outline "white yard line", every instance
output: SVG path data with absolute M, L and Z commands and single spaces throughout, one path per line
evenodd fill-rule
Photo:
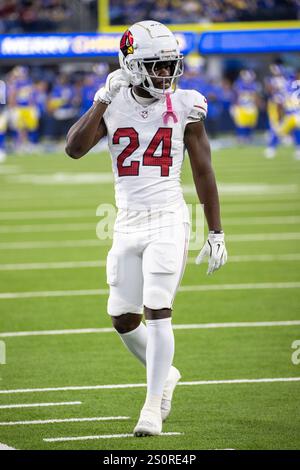
M 252 322 L 235 322 L 217 323 L 191 324 L 173 325 L 173 329 L 177 330 L 196 329 L 207 329 L 230 328 L 241 328 L 264 327 L 268 327 L 291 326 L 296 326 L 300 325 L 300 320 L 290 321 L 274 321 Z
M 186 292 L 209 291 L 237 290 L 268 289 L 289 289 L 300 288 L 300 282 L 278 282 L 276 283 L 262 283 L 228 284 L 203 285 L 189 286 L 182 286 L 179 288 L 179 292 Z
M 222 208 L 222 213 L 224 218 L 228 216 L 228 214 L 241 214 L 241 218 L 246 213 L 254 213 L 253 217 L 259 213 L 264 213 L 268 214 L 273 213 L 284 212 L 286 216 L 286 214 L 291 212 L 295 212 L 299 213 L 299 203 L 296 201 L 288 202 L 281 202 L 279 203 L 275 201 L 273 202 L 264 203 L 264 201 L 259 202 L 255 201 L 249 202 L 245 204 L 239 204 L 229 203 L 227 200 L 221 204 Z
M 300 240 L 300 232 L 284 232 L 280 233 L 262 233 L 244 234 L 230 235 L 226 236 L 226 240 L 232 242 L 246 242 L 265 241 L 269 241 L 292 240 Z
M 275 321 L 253 322 L 236 322 L 192 324 L 173 324 L 173 329 L 176 330 L 205 329 L 232 328 L 241 328 L 264 327 L 296 326 L 300 326 L 300 320 L 292 320 L 290 321 Z M 82 329 L 74 329 L 52 330 L 28 331 L 6 332 L 0 333 L 0 338 L 43 336 L 61 335 L 84 334 L 93 334 L 110 333 L 115 332 L 114 328 L 86 328 Z
M 18 263 L 0 264 L 0 271 L 13 270 L 32 270 L 55 269 L 99 268 L 106 266 L 106 260 L 95 260 L 93 261 L 77 261 L 55 262 L 26 263 Z M 300 253 L 292 253 L 290 254 L 280 254 L 274 255 L 270 254 L 252 255 L 231 255 L 229 258 L 229 262 L 275 262 L 294 261 L 292 262 L 300 261 Z M 194 257 L 189 257 L 187 261 L 190 264 L 194 264 L 196 256 Z
M 74 401 L 72 402 L 62 402 L 46 403 L 42 403 L 22 404 L 2 405 L 0 405 L 0 409 L 4 409 L 23 408 L 44 407 L 57 406 L 81 405 L 83 403 L 80 401 Z
M 17 175 L 9 176 L 5 179 L 9 183 L 29 183 L 33 185 L 60 185 L 76 184 L 74 185 L 82 184 L 86 185 L 97 184 L 111 184 L 113 181 L 113 176 L 111 172 L 104 172 L 100 173 L 92 172 L 77 172 L 57 172 L 53 173 L 26 173 Z M 287 188 L 285 192 L 289 191 Z
M 82 422 L 91 422 L 106 421 L 121 420 L 125 420 L 130 419 L 130 417 L 120 416 L 109 416 L 107 417 L 102 417 L 80 418 L 59 419 L 41 420 L 34 420 L 20 421 L 0 422 L 0 426 L 6 426 L 27 425 L 38 425 L 59 423 Z
M 76 441 L 92 440 L 103 439 L 126 438 L 133 437 L 135 436 L 132 434 L 112 434 L 110 435 L 98 435 L 82 436 L 70 437 L 48 438 L 47 438 L 42 439 L 46 442 L 57 442 Z M 160 436 L 177 436 L 182 435 L 185 433 L 175 432 L 167 432 L 165 433 L 161 433 Z
M 299 188 L 297 184 L 289 184 L 285 185 L 281 184 L 251 183 L 226 183 L 218 182 L 218 191 L 222 196 L 227 195 L 234 195 L 238 196 L 247 195 L 268 195 L 272 194 L 277 195 L 290 193 L 293 194 L 298 194 Z M 195 194 L 195 188 L 194 184 L 183 184 L 182 187 L 184 194 Z
M 268 289 L 296 289 L 300 287 L 300 282 L 276 282 L 274 283 L 250 283 L 226 284 L 187 285 L 179 287 L 178 292 L 199 292 L 233 290 L 245 290 Z M 88 289 L 84 290 L 77 290 L 55 291 L 17 292 L 8 292 L 0 294 L 0 300 L 16 299 L 23 298 L 35 298 L 56 297 L 79 296 L 90 296 L 107 295 L 110 291 L 107 289 Z
M 101 267 L 105 267 L 107 261 L 103 260 L 90 261 L 58 262 L 34 263 L 0 264 L 0 271 L 13 270 L 33 270 L 54 269 L 68 269 L 93 267 L 97 268 Z M 299 258 L 300 260 L 300 253 Z
M 203 381 L 179 382 L 178 385 L 188 386 L 201 385 L 207 385 L 240 384 L 263 383 L 287 382 L 298 382 L 300 381 L 300 377 L 292 377 L 288 378 L 272 378 L 250 379 L 241 379 L 225 380 L 221 380 Z
M 49 210 L 25 211 L 4 211 L 0 212 L 0 220 L 31 220 L 36 219 L 67 218 L 71 218 L 96 217 L 96 207 L 95 210 L 88 209 L 82 210 L 71 209 L 69 210 Z
M 71 240 L 49 241 L 39 241 L 31 242 L 33 241 L 25 242 L 0 242 L 0 250 L 17 249 L 35 249 L 44 248 L 42 249 L 49 248 L 68 248 L 81 247 L 100 246 L 104 244 L 100 240 L 96 239 L 80 240 Z
M 95 209 L 76 209 L 36 210 L 26 211 L 28 210 L 21 211 L 17 210 L 7 211 L 0 211 L 0 220 L 23 220 L 46 219 L 69 218 L 83 218 L 96 217 L 96 206 Z M 281 210 L 283 211 L 298 210 L 299 207 L 296 200 L 291 202 L 289 201 L 282 201 L 278 202 L 274 201 L 267 201 L 267 203 L 263 197 L 261 203 L 255 199 L 254 201 L 250 199 L 249 203 L 240 204 L 236 204 L 234 199 L 233 203 L 227 200 L 223 210 L 224 214 L 228 212 L 240 212 L 243 214 L 247 212 L 251 212 L 255 213 L 260 212 L 275 212 Z M 192 204 L 199 204 L 196 200 Z
M 39 225 L 35 224 L 31 225 L 2 225 L 0 228 L 0 233 L 29 233 L 60 232 L 75 231 L 96 230 L 97 221 L 93 223 L 85 223 L 63 224 L 51 224 Z M 249 225 L 275 225 L 300 224 L 300 216 L 287 216 L 269 217 L 253 217 L 225 218 L 222 219 L 223 225 L 236 225 L 240 226 Z
M 73 231 L 96 230 L 96 222 L 94 223 L 88 223 L 66 224 L 60 224 L 30 225 L 2 225 L 0 228 L 0 233 L 29 233 L 60 232 Z
M 248 217 L 228 218 L 225 217 L 221 219 L 224 226 L 229 225 L 236 225 L 240 226 L 249 225 L 275 225 L 300 224 L 300 216 L 279 216 L 271 217 L 265 216 L 267 217 Z
M 50 291 L 30 292 L 8 293 L 4 293 L 0 294 L 0 299 L 7 299 L 28 298 L 51 297 L 79 296 L 83 296 L 106 295 L 108 294 L 108 289 L 91 289 L 87 290 L 67 291 Z
M 0 450 L 16 450 L 15 448 L 7 446 L 7 445 L 0 442 Z
M 294 261 L 299 261 L 300 259 L 300 253 L 291 253 L 287 254 L 271 254 L 249 255 L 235 255 L 229 256 L 229 261 L 232 262 L 261 262 Z
M 85 247 L 96 246 L 103 246 L 103 241 L 96 239 L 76 240 L 41 241 L 12 242 L 0 242 L 0 250 L 17 249 L 61 248 Z M 278 233 L 259 233 L 249 234 L 227 235 L 226 240 L 230 242 L 244 242 L 269 241 L 300 240 L 300 232 L 280 232 Z M 111 240 L 106 240 L 106 244 L 111 243 Z
M 104 385 L 82 386 L 72 386 L 60 387 L 42 388 L 20 389 L 4 390 L 0 390 L 0 394 L 34 393 L 65 391 L 99 390 L 109 390 L 137 388 L 142 388 L 146 387 L 146 383 L 139 383 L 137 384 L 120 384 Z M 264 383 L 283 382 L 281 383 L 290 382 L 300 382 L 300 377 L 286 377 L 284 378 L 271 378 L 249 379 L 214 380 L 198 381 L 180 382 L 177 384 L 183 386 L 216 385 L 239 384 Z
M 10 332 L 6 332 L 0 333 L 0 338 L 18 337 L 35 336 L 44 336 L 61 335 L 78 334 L 101 333 L 110 333 L 115 331 L 114 328 L 86 328 L 84 329 L 76 329 L 54 330 L 36 331 Z
M 292 253 L 290 254 L 277 254 L 273 255 L 273 254 L 250 255 L 229 255 L 228 261 L 229 263 L 234 262 L 274 262 L 295 261 L 300 261 L 300 253 Z M 188 263 L 191 264 L 195 263 L 195 257 L 188 257 Z M 1 264 L 0 269 L 1 271 Z

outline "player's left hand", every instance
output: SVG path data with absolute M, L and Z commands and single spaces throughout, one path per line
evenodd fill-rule
M 227 260 L 227 251 L 225 245 L 224 236 L 223 232 L 219 233 L 209 232 L 208 238 L 200 252 L 197 257 L 195 261 L 196 264 L 199 264 L 203 262 L 204 258 L 208 257 L 209 263 L 207 274 L 211 274 L 225 264 Z
M 128 76 L 125 71 L 121 69 L 117 69 L 117 70 L 113 72 L 108 75 L 106 81 L 105 86 L 99 89 L 96 93 L 94 97 L 94 102 L 101 101 L 110 104 L 111 102 L 118 93 L 122 87 L 128 87 L 130 83 Z

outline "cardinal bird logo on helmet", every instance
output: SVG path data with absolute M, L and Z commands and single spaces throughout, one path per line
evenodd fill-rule
M 120 44 L 120 48 L 122 52 L 125 57 L 129 54 L 133 54 L 134 50 L 133 44 L 134 46 L 134 41 L 132 33 L 128 30 L 126 30 L 121 39 Z

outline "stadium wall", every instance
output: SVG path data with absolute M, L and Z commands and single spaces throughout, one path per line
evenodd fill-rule
M 58 33 L 56 34 L 26 34 L 0 35 L 0 64 L 8 60 L 23 61 L 27 59 L 77 59 L 107 57 L 117 57 L 121 33 Z M 197 50 L 202 55 L 217 55 L 234 54 L 296 52 L 300 52 L 300 21 L 298 28 L 288 28 L 277 30 L 272 29 L 241 31 L 209 31 L 200 35 L 189 31 L 175 33 L 180 45 L 180 49 L 186 55 Z

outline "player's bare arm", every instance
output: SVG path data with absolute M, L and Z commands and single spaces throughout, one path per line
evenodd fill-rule
M 67 135 L 66 152 L 71 158 L 77 159 L 82 157 L 104 137 L 107 133 L 107 131 L 103 116 L 108 106 L 121 89 L 121 87 L 128 87 L 129 84 L 128 79 L 122 70 L 119 69 L 109 74 L 106 80 L 105 87 L 100 88 L 96 93 L 94 98 L 94 102 L 91 108 L 72 126 Z
M 184 142 L 189 155 L 196 190 L 200 201 L 204 206 L 204 210 L 209 230 L 214 231 L 221 231 L 220 207 L 216 182 L 214 173 L 211 162 L 211 157 L 210 146 L 203 122 L 197 120 L 197 122 L 187 124 L 184 137 Z
M 221 224 L 219 199 L 215 177 L 211 162 L 211 155 L 209 141 L 202 121 L 187 124 L 184 136 L 184 142 L 189 155 L 196 190 L 200 201 L 203 206 L 209 230 L 208 238 L 202 249 L 196 259 L 196 263 L 199 264 L 203 261 L 205 257 L 209 257 L 209 264 L 207 274 L 211 274 L 225 264 L 227 260 L 227 253 Z
M 67 135 L 65 152 L 72 158 L 77 159 L 82 157 L 102 139 L 107 133 L 106 127 L 102 117 L 108 105 L 97 100 L 92 106 L 70 129 Z

